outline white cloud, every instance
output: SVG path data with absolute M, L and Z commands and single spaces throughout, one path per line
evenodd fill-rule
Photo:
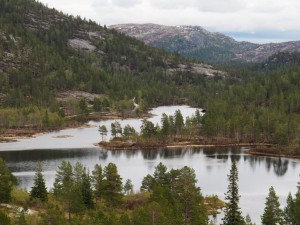
M 70 14 L 79 15 L 106 25 L 125 23 L 153 23 L 169 25 L 199 25 L 215 31 L 226 32 L 254 32 L 265 30 L 272 30 L 281 32 L 292 31 L 299 31 L 299 40 L 300 38 L 300 0 L 203 0 L 75 0 L 40 0 L 41 2 L 48 3 L 49 7 L 54 7 Z
M 149 4 L 157 8 L 168 9 L 174 9 L 191 8 L 196 9 L 203 12 L 233 12 L 241 9 L 245 7 L 245 0 L 192 0 L 175 0 L 171 1 L 153 0 L 148 0 Z
M 130 8 L 142 3 L 144 1 L 142 0 L 95 0 L 92 2 L 92 6 L 99 8 L 104 7 L 117 7 L 126 8 Z

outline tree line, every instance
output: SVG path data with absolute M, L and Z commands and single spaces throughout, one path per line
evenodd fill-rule
M 129 178 L 123 185 L 122 179 L 115 164 L 110 163 L 103 168 L 100 164 L 95 165 L 91 174 L 85 166 L 77 162 L 73 167 L 69 162 L 63 161 L 57 169 L 53 188 L 48 192 L 43 174 L 42 164 L 37 162 L 33 185 L 29 193 L 20 190 L 17 196 L 22 203 L 23 211 L 8 215 L 5 208 L 0 210 L 0 224 L 20 224 L 24 225 L 28 224 L 85 224 L 126 225 L 168 224 L 201 225 L 213 224 L 208 218 L 207 209 L 204 204 L 204 199 L 200 188 L 196 186 L 197 181 L 195 171 L 191 168 L 186 166 L 180 169 L 174 169 L 168 170 L 166 166 L 160 163 L 155 167 L 155 172 L 144 177 L 139 193 L 134 193 L 132 183 Z M 271 187 L 265 203 L 265 209 L 260 221 L 264 225 L 298 225 L 300 221 L 299 213 L 300 207 L 300 182 L 295 196 L 288 195 L 286 208 L 281 209 L 275 190 Z M 225 198 L 227 205 L 224 211 L 223 225 L 253 225 L 250 216 L 243 217 L 239 204 L 238 172 L 236 162 L 232 161 L 231 169 L 228 175 L 228 188 Z M 0 203 L 11 203 L 13 188 L 17 181 L 1 158 L 0 163 Z M 38 209 L 39 213 L 31 215 L 26 213 L 28 207 Z M 21 201 L 21 195 L 27 195 L 29 199 Z

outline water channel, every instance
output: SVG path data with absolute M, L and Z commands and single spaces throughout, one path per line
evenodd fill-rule
M 136 191 L 139 190 L 143 177 L 154 172 L 154 168 L 159 162 L 163 162 L 169 169 L 187 166 L 194 168 L 203 195 L 216 194 L 223 199 L 228 186 L 227 178 L 231 165 L 232 160 L 236 160 L 239 172 L 239 187 L 241 198 L 240 205 L 245 216 L 248 212 L 255 224 L 260 224 L 260 216 L 263 212 L 264 203 L 270 187 L 274 186 L 283 207 L 285 205 L 286 197 L 289 192 L 295 193 L 300 172 L 300 160 L 294 159 L 252 156 L 246 153 L 247 147 L 241 147 L 188 148 L 140 150 L 116 151 L 107 151 L 93 145 L 101 140 L 97 126 L 105 124 L 109 130 L 111 124 L 115 120 L 99 121 L 89 121 L 90 128 L 68 129 L 50 133 L 31 139 L 22 139 L 17 142 L 0 144 L 0 155 L 20 181 L 20 187 L 30 190 L 33 180 L 35 165 L 36 161 L 42 161 L 47 186 L 51 189 L 55 176 L 55 170 L 62 160 L 66 160 L 74 164 L 79 161 L 91 170 L 97 162 L 104 166 L 111 162 L 115 163 L 124 181 L 128 178 L 132 180 Z M 184 117 L 194 113 L 196 109 L 186 106 L 157 107 L 150 112 L 157 115 L 149 119 L 155 123 L 160 123 L 160 117 L 162 113 L 173 115 L 176 109 L 180 109 Z M 142 121 L 138 119 L 120 120 L 122 126 L 129 124 L 139 130 Z M 69 135 L 68 138 L 56 138 L 61 135 Z

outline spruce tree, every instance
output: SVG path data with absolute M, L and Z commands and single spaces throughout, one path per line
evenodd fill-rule
M 244 225 L 245 223 L 244 219 L 242 216 L 241 211 L 239 207 L 239 198 L 240 198 L 237 181 L 238 183 L 238 172 L 237 168 L 236 163 L 237 162 L 233 161 L 229 176 L 228 177 L 229 184 L 228 186 L 228 190 L 226 194 L 225 192 L 225 198 L 228 202 L 227 207 L 225 210 L 225 215 L 223 219 L 223 225 Z
M 90 176 L 88 172 L 84 171 L 83 175 L 82 176 L 81 190 L 83 201 L 83 202 L 87 208 L 92 208 L 94 207 L 93 196 L 91 186 L 91 180 Z
M 30 198 L 33 199 L 38 199 L 44 202 L 48 200 L 48 195 L 44 177 L 42 173 L 42 163 L 40 162 L 38 162 L 36 166 L 36 170 L 35 174 L 33 187 L 31 189 L 30 194 Z
M 296 196 L 294 202 L 293 212 L 294 224 L 298 225 L 299 223 L 300 225 L 300 181 L 298 184 L 298 190 L 296 194 Z
M 93 171 L 92 172 L 92 185 L 94 190 L 94 194 L 96 198 L 96 203 L 97 201 L 97 200 L 102 198 L 104 191 L 104 176 L 102 168 L 102 166 L 98 164 L 96 164 Z
M 10 201 L 11 199 L 11 193 L 13 186 L 17 184 L 17 179 L 13 176 L 11 172 L 6 165 L 4 161 L 0 157 L 0 203 L 6 203 Z
M 294 217 L 293 212 L 294 214 L 294 201 L 292 197 L 291 193 L 289 193 L 287 199 L 287 204 L 284 210 L 284 218 L 286 225 L 293 225 Z
M 279 225 L 283 224 L 283 213 L 281 209 L 280 208 L 280 204 L 277 196 L 275 191 L 273 187 L 272 186 L 269 190 L 269 194 L 266 200 L 265 206 L 264 213 L 261 218 L 262 225 Z

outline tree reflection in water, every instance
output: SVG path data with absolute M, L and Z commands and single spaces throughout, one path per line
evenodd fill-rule
M 282 176 L 286 174 L 284 173 L 286 173 L 288 169 L 289 161 L 286 159 L 276 158 L 278 159 L 274 158 L 273 161 L 273 165 L 274 171 L 277 176 Z

